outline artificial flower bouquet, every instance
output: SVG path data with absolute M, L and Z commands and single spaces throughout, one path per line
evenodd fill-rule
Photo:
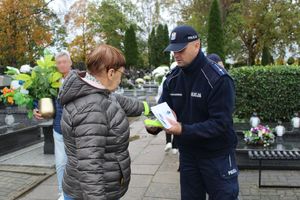
M 244 131 L 244 139 L 247 144 L 254 145 L 262 145 L 265 147 L 269 146 L 275 142 L 275 135 L 273 134 L 271 129 L 267 126 L 264 126 L 260 125 L 256 127 L 251 129 L 250 131 Z
M 30 117 L 32 117 L 33 101 L 32 97 L 28 94 L 28 90 L 26 90 L 22 87 L 22 83 L 20 80 L 21 84 L 18 85 L 21 87 L 13 87 L 11 86 L 10 88 L 6 87 L 1 90 L 0 100 L 4 105 L 9 106 L 13 106 L 15 105 L 27 108 L 29 110 L 28 115 Z
M 1 90 L 2 95 L 0 95 L 0 101 L 4 103 L 3 104 L 9 105 L 13 105 L 14 103 L 14 94 L 15 94 L 14 90 L 10 89 L 6 87 L 5 88 Z

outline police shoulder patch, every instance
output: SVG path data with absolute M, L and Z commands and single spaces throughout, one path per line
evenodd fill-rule
M 202 72 L 207 80 L 210 86 L 213 87 L 214 85 L 220 78 L 221 77 L 228 74 L 226 70 L 225 69 L 221 67 L 217 64 L 212 61 L 210 61 L 208 60 L 207 64 L 203 67 Z
M 223 76 L 221 75 L 226 75 L 227 73 L 227 71 L 222 67 L 216 63 L 214 62 L 209 63 L 211 64 L 213 69 L 220 75 Z

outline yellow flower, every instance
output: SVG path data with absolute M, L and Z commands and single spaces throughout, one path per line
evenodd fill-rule
M 7 100 L 8 103 L 12 105 L 13 103 L 14 105 L 14 102 L 13 97 L 8 97 Z

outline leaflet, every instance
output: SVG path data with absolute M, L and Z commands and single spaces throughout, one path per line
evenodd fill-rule
M 171 124 L 169 123 L 168 119 L 172 120 L 177 121 L 176 118 L 173 113 L 171 109 L 166 102 L 159 104 L 150 108 L 152 112 L 155 116 L 161 123 L 166 129 L 167 129 L 171 128 Z

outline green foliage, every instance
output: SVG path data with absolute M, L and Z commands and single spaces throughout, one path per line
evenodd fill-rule
M 39 99 L 48 97 L 49 98 L 56 97 L 58 94 L 58 89 L 61 85 L 60 80 L 62 78 L 62 74 L 58 72 L 55 66 L 55 62 L 53 60 L 53 56 L 51 55 L 45 55 L 45 56 L 38 60 L 37 61 L 37 65 L 33 70 L 31 74 L 32 75 L 24 74 L 19 74 L 14 76 L 14 79 L 24 81 L 24 88 L 28 90 L 29 90 L 31 96 L 35 99 Z
M 169 43 L 169 35 L 168 26 L 166 25 L 164 25 L 162 36 L 162 46 L 164 50 L 168 45 Z M 165 65 L 169 66 L 170 64 L 170 52 L 163 52 L 162 59 L 162 64 Z
M 163 50 L 166 48 L 165 43 L 164 26 L 161 24 L 159 24 L 157 28 L 156 33 L 155 46 L 157 47 L 156 52 L 156 57 L 157 63 L 156 65 L 158 66 L 165 63 L 162 63 L 165 61 L 164 54 Z
M 262 57 L 261 64 L 264 66 L 272 64 L 272 55 L 270 53 L 269 49 L 266 47 L 263 48 Z
M 16 90 L 18 91 L 15 91 L 14 98 L 15 104 L 22 106 L 26 106 L 29 110 L 33 109 L 33 100 L 31 96 L 27 94 L 21 93 L 20 90 Z
M 6 69 L 7 69 L 4 73 L 9 76 L 15 75 L 20 73 L 18 69 L 14 67 L 7 66 Z
M 228 14 L 226 17 L 226 22 L 224 26 L 226 30 L 226 39 L 240 43 L 236 53 L 236 57 L 242 56 L 243 58 L 247 57 L 248 65 L 254 65 L 258 55 L 262 52 L 264 45 L 271 49 L 275 49 L 282 58 L 287 50 L 293 43 L 297 43 L 300 38 L 300 26 L 299 22 L 300 18 L 299 12 L 300 8 L 300 4 L 294 1 L 276 1 L 262 0 L 258 1 L 254 0 L 242 0 L 236 1 L 230 6 Z
M 297 53 L 297 49 L 291 47 L 294 43 L 298 44 L 300 39 L 300 14 L 299 16 L 300 6 L 299 1 L 287 0 L 276 1 L 264 0 L 218 0 L 221 10 L 221 15 L 224 31 L 224 43 L 225 55 L 230 57 L 239 62 L 244 62 L 247 58 L 247 65 L 254 65 L 264 46 L 268 46 L 270 49 L 274 49 L 279 56 L 283 57 L 287 48 L 294 53 Z M 210 6 L 213 0 L 192 0 L 187 2 L 182 10 L 182 18 L 184 23 L 191 25 L 200 33 L 202 43 L 202 47 L 206 45 L 208 35 L 208 26 Z
M 300 81 L 300 68 L 296 66 L 255 66 L 253 67 L 243 67 L 230 70 L 231 75 L 235 81 L 236 89 L 236 116 L 242 119 L 247 119 L 251 116 L 253 112 L 257 112 L 261 119 L 266 122 L 275 122 L 278 120 L 285 121 L 289 121 L 294 112 L 300 112 L 300 89 L 299 85 Z
M 29 94 L 25 94 L 20 91 L 20 89 L 19 89 L 15 91 L 14 98 L 13 96 L 16 105 L 21 106 L 25 106 L 28 111 L 28 117 L 31 118 L 33 117 L 33 113 L 32 111 L 34 107 L 33 104 L 33 99 Z
M 195 28 L 198 33 L 199 33 L 201 37 L 202 45 L 206 44 L 207 39 L 208 27 L 208 18 L 211 4 L 212 0 L 193 0 L 190 4 L 182 8 L 182 16 L 184 23 L 190 25 Z
M 94 28 L 93 29 L 94 34 L 98 36 L 100 32 L 101 37 L 105 39 L 106 43 L 115 47 L 119 49 L 123 49 L 122 47 L 122 43 L 124 38 L 124 34 L 122 34 L 126 31 L 127 27 L 128 21 L 121 8 L 115 1 L 111 0 L 105 0 L 101 2 L 100 7 L 96 4 L 92 4 L 89 8 L 90 23 L 91 23 Z
M 126 64 L 130 67 L 136 67 L 138 64 L 138 60 L 140 56 L 139 57 L 138 46 L 135 32 L 135 28 L 132 24 L 126 31 L 125 35 L 124 44 L 124 52 L 126 60 Z
M 208 37 L 207 42 L 208 46 L 207 51 L 209 54 L 214 53 L 218 54 L 223 61 L 225 60 L 224 45 L 223 25 L 222 25 L 220 9 L 219 4 L 217 0 L 214 0 L 211 6 L 209 17 L 208 26 Z
M 155 52 L 156 54 L 155 47 L 155 28 L 153 28 L 149 36 L 148 41 L 148 55 L 149 65 L 152 66 L 156 66 L 156 59 Z
M 150 66 L 159 67 L 157 66 L 166 65 L 170 65 L 170 53 L 168 52 L 164 52 L 164 50 L 167 46 L 169 42 L 169 38 L 168 29 L 167 25 L 163 26 L 162 24 L 159 24 L 157 28 L 153 28 L 149 37 L 148 42 L 148 50 L 149 62 Z
M 295 63 L 295 59 L 293 57 L 289 57 L 291 58 L 288 58 L 287 63 L 289 65 L 293 65 Z

